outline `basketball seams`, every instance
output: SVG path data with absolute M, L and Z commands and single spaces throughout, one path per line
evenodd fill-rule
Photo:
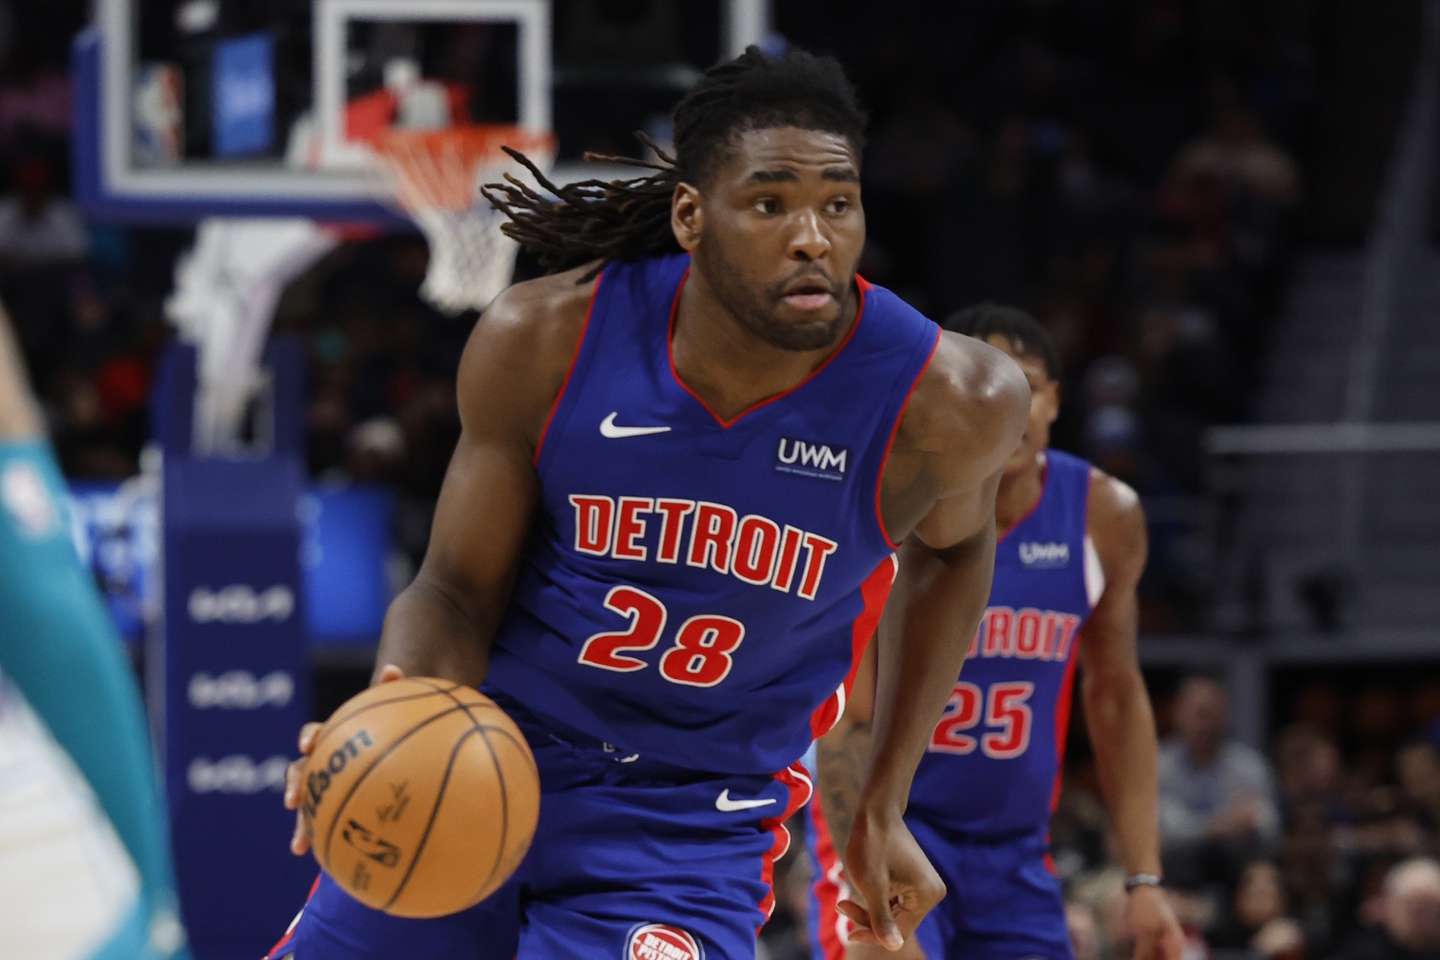
M 474 729 L 478 730 L 482 729 L 482 723 L 471 710 L 474 708 L 489 708 L 500 710 L 499 706 L 488 698 L 476 701 L 467 701 L 455 695 L 454 691 L 461 688 L 460 683 L 447 689 L 435 691 L 447 696 L 458 706 L 462 707 L 470 718 Z M 476 690 L 475 695 L 485 697 Z M 466 687 L 467 690 L 473 690 L 473 688 Z
M 493 763 L 496 773 L 501 801 L 501 822 L 499 836 L 491 869 L 479 889 L 484 890 L 489 887 L 496 873 L 504 863 L 509 829 L 509 805 L 508 790 L 503 767 L 485 729 L 477 725 L 475 728 L 484 743 Z
M 472 729 L 459 736 L 453 746 L 445 767 L 444 773 L 436 789 L 435 801 L 432 805 L 424 829 L 421 833 L 404 875 L 400 880 L 391 896 L 381 909 L 388 910 L 398 900 L 419 862 L 444 799 L 447 786 L 457 759 L 467 739 L 478 731 Z M 446 711 L 447 715 L 455 711 Z
M 509 828 L 509 794 L 504 768 L 489 738 L 491 732 L 501 735 L 517 747 L 520 755 L 526 758 L 538 781 L 538 769 L 528 742 L 512 733 L 509 726 L 484 722 L 471 711 L 471 707 L 496 709 L 513 727 L 513 721 L 498 705 L 488 698 L 474 703 L 463 702 L 453 692 L 456 688 L 445 691 L 457 704 L 463 706 L 472 723 L 473 730 L 478 732 L 488 751 L 495 769 L 501 801 L 501 824 L 494 862 L 479 890 L 488 890 L 497 872 L 505 866 L 510 859 L 507 855 Z
M 539 771 L 528 743 L 523 737 L 518 737 L 506 726 L 486 723 L 479 728 L 488 734 L 497 734 L 502 736 L 513 744 L 519 749 L 519 753 L 529 762 L 531 769 L 535 771 L 537 782 L 539 778 Z
M 474 687 L 437 678 L 413 677 L 396 681 L 408 690 L 391 692 L 389 683 L 370 688 L 367 695 L 386 698 L 361 705 L 328 720 L 317 741 L 338 740 L 340 732 L 353 739 L 362 728 L 363 716 L 374 707 L 396 704 L 410 716 L 399 724 L 381 723 L 379 738 L 382 748 L 363 767 L 355 766 L 349 783 L 325 804 L 331 816 L 315 852 L 329 862 L 337 829 L 347 822 L 349 806 L 375 793 L 370 775 L 381 767 L 393 769 L 397 759 L 403 766 L 423 744 L 432 757 L 426 788 L 435 790 L 424 822 L 411 822 L 407 835 L 417 839 L 400 876 L 382 904 L 370 899 L 381 910 L 397 916 L 426 916 L 410 913 L 442 892 L 433 888 L 438 865 L 432 857 L 423 868 L 419 863 L 432 837 L 447 837 L 458 807 L 440 808 L 453 782 L 466 815 L 486 808 L 462 801 L 472 793 L 460 785 L 473 777 L 477 786 L 488 780 L 486 791 L 498 790 L 500 819 L 487 830 L 494 838 L 492 862 L 482 883 L 468 897 L 472 903 L 482 899 L 514 872 L 530 848 L 533 837 L 527 834 L 510 850 L 511 830 L 533 829 L 539 800 L 539 770 L 528 741 L 505 710 Z M 467 754 L 470 735 L 478 733 L 491 762 L 487 771 L 479 754 Z M 463 712 L 465 717 L 458 729 L 453 723 L 426 733 L 433 723 Z M 463 877 L 446 866 L 450 892 L 441 901 L 465 890 L 453 882 Z M 428 743 L 439 747 L 448 740 L 449 756 L 441 765 Z M 506 768 L 518 759 L 513 753 L 525 757 L 530 773 Z M 422 739 L 396 754 L 396 749 L 418 735 Z M 477 857 L 463 874 L 474 878 Z M 449 702 L 424 704 L 425 699 L 438 696 Z M 406 897 L 411 879 L 417 882 L 417 890 Z M 491 736 L 510 743 L 508 753 Z M 512 786 L 522 791 L 514 799 L 508 795 Z M 415 712 L 437 711 L 419 720 Z M 527 786 L 527 776 L 533 777 L 534 788 Z M 494 797 L 487 802 L 493 817 Z M 500 717 L 487 715 L 484 710 L 497 711 Z M 316 750 L 311 756 L 323 755 L 326 750 Z M 521 819 L 512 822 L 512 810 Z
M 339 802 L 323 843 L 323 848 L 326 862 L 330 857 L 330 851 L 335 830 L 341 819 L 341 815 L 354 794 L 381 762 L 403 743 L 427 726 L 457 712 L 462 708 L 452 707 L 431 715 L 416 724 L 397 737 L 370 761 L 370 765 L 357 775 Z M 398 701 L 386 701 L 392 703 Z
M 429 689 L 363 704 L 346 714 L 332 717 L 326 721 L 317 740 L 323 738 L 324 734 L 335 727 L 377 707 L 420 699 L 437 695 L 445 695 L 450 691 L 437 688 L 431 684 L 423 683 Z M 420 682 L 421 678 L 404 678 Z M 401 684 L 406 681 L 393 681 Z M 381 689 L 377 687 L 367 689 Z
M 504 713 L 501 707 L 488 697 L 483 700 L 474 702 L 466 702 L 455 696 L 453 692 L 459 685 L 444 692 L 457 703 L 465 707 L 475 729 L 482 732 L 493 731 L 500 733 L 521 748 L 521 754 L 528 760 L 538 779 L 538 769 L 528 742 L 522 737 L 517 737 L 511 731 L 514 727 L 514 720 Z M 505 717 L 508 725 L 494 724 L 476 717 L 471 708 L 486 708 L 498 711 Z

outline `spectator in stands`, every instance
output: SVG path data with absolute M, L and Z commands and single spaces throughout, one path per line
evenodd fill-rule
M 51 165 L 42 159 L 32 158 L 18 162 L 11 172 L 12 195 L 0 199 L 0 260 L 27 265 L 78 260 L 86 251 L 86 234 L 84 226 L 72 203 L 56 193 L 56 174 Z
M 1359 812 L 1359 826 L 1356 832 L 1355 847 L 1360 855 L 1372 861 L 1387 864 L 1425 852 L 1427 838 L 1418 812 L 1405 803 L 1400 790 L 1396 787 L 1385 785 L 1370 788 L 1363 796 Z
M 1287 817 L 1300 808 L 1314 805 L 1319 807 L 1327 823 L 1354 822 L 1354 812 L 1341 789 L 1341 759 L 1339 749 L 1334 740 L 1308 725 L 1294 724 L 1281 731 L 1275 742 L 1275 755 L 1282 811 Z
M 1207 132 L 1187 145 L 1175 159 L 1175 168 L 1181 171 L 1203 171 L 1216 176 L 1228 187 L 1245 190 L 1262 199 L 1283 206 L 1289 206 L 1298 201 L 1300 193 L 1299 172 L 1294 160 L 1281 148 L 1266 137 L 1255 117 L 1240 104 L 1232 102 L 1222 105 L 1217 109 Z
M 1213 679 L 1193 675 L 1182 682 L 1173 704 L 1174 735 L 1162 743 L 1158 761 L 1162 850 L 1168 876 L 1192 882 L 1230 879 L 1244 860 L 1274 849 L 1279 837 L 1280 821 L 1274 798 L 1273 776 L 1265 758 L 1252 748 L 1228 738 L 1228 703 L 1224 688 Z
M 1349 859 L 1341 855 L 1342 842 L 1337 834 L 1350 829 L 1335 826 L 1327 820 L 1323 809 L 1314 803 L 1287 807 L 1280 861 L 1286 887 L 1291 897 L 1292 913 L 1301 923 L 1306 941 L 1314 955 L 1321 955 L 1350 929 L 1355 910 L 1351 899 Z
M 1382 920 L 1378 926 L 1361 932 L 1349 940 L 1332 956 L 1332 960 L 1440 960 L 1440 863 L 1431 858 L 1415 858 L 1393 866 L 1385 877 L 1382 898 Z
M 61 144 L 70 132 L 70 79 L 65 63 L 46 63 L 35 56 L 31 46 L 32 37 L 26 36 L 24 42 L 11 47 L 0 64 L 0 146 L 12 148 L 21 142 Z
M 1255 860 L 1244 866 L 1226 915 L 1208 937 L 1211 946 L 1219 949 L 1244 950 L 1261 957 L 1303 956 L 1305 942 L 1301 926 L 1289 916 L 1288 896 L 1279 867 L 1271 860 Z
M 1396 758 L 1395 764 L 1403 801 L 1415 814 L 1428 833 L 1431 844 L 1440 841 L 1440 751 L 1429 741 L 1414 741 L 1401 748 Z

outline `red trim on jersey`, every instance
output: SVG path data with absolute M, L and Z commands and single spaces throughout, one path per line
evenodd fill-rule
M 273 960 L 291 939 L 294 931 L 304 913 L 304 904 L 301 908 L 280 939 L 269 950 L 262 960 Z M 309 901 L 314 895 L 319 885 L 321 877 L 317 875 L 306 896 L 305 904 L 308 905 Z
M 855 278 L 859 292 L 859 303 L 855 319 L 842 341 L 810 374 L 790 388 L 760 399 L 728 419 L 723 419 L 693 390 L 681 379 L 675 364 L 673 352 L 673 340 L 680 299 L 689 271 L 688 266 L 680 279 L 672 304 L 667 335 L 667 357 L 673 380 L 709 413 L 722 428 L 727 428 L 755 410 L 797 391 L 821 372 L 842 352 L 853 336 L 863 317 L 866 294 L 871 285 L 857 274 Z
M 761 927 L 769 920 L 775 905 L 773 878 L 775 862 L 789 849 L 791 837 L 785 825 L 786 820 L 809 801 L 813 793 L 813 783 L 808 773 L 800 762 L 796 761 L 785 769 L 775 774 L 774 778 L 786 786 L 788 793 L 788 800 L 783 811 L 776 815 L 761 821 L 760 829 L 771 833 L 773 837 L 772 845 L 762 857 L 761 878 L 767 889 L 766 896 L 757 904 L 763 918 L 756 928 L 757 937 Z
M 817 931 L 822 956 L 817 960 L 845 960 L 845 943 L 841 934 L 842 924 L 850 922 L 838 910 L 841 888 L 834 878 L 840 875 L 841 861 L 834 847 L 834 840 L 824 816 L 818 792 L 807 809 L 810 824 L 815 833 L 815 852 L 819 870 L 812 883 L 812 890 L 818 910 Z
M 883 540 L 893 549 L 898 549 L 900 545 L 891 539 L 885 525 L 881 508 L 881 483 L 888 458 L 904 414 L 921 378 L 931 362 L 940 342 L 941 329 L 936 327 L 935 340 L 925 361 L 921 366 L 908 390 L 893 424 L 883 452 L 875 483 L 875 515 Z
M 567 389 L 585 342 L 585 338 L 592 315 L 599 286 L 604 274 L 603 268 L 594 281 L 581 332 L 564 379 L 553 401 L 536 444 L 531 464 L 538 467 L 541 451 L 553 418 Z
M 828 697 L 812 712 L 810 720 L 812 739 L 817 739 L 829 731 L 839 720 L 852 689 L 865 648 L 874 632 L 898 569 L 896 558 L 892 555 L 881 562 L 862 583 L 859 589 L 863 608 L 852 623 L 852 649 L 850 666 L 840 690 Z
M 1083 639 L 1083 627 L 1076 627 L 1078 634 L 1072 642 L 1056 703 L 1055 724 L 1055 734 L 1057 757 L 1057 767 L 1051 793 L 1050 810 L 1054 814 L 1057 807 L 1062 786 L 1063 766 L 1073 695 L 1075 673 L 1078 662 L 1078 648 Z M 1096 471 L 1092 466 L 1087 472 L 1086 503 L 1085 510 L 1084 537 L 1089 538 L 1089 496 Z M 1053 871 L 1053 862 L 1046 853 L 1047 861 Z M 1082 555 L 1082 578 L 1084 560 Z
M 1079 657 L 1075 654 L 1082 639 L 1078 638 L 1073 642 L 1056 702 L 1055 727 L 1057 766 L 1052 787 L 1050 810 L 1053 815 L 1058 803 L 1063 775 L 1063 763 L 1073 697 L 1074 679 Z
M 1006 529 L 997 533 L 997 544 L 1002 541 L 1015 529 L 1031 516 L 1043 502 L 1049 478 L 1048 462 L 1042 466 L 1041 475 L 1041 487 L 1040 492 L 1033 504 Z

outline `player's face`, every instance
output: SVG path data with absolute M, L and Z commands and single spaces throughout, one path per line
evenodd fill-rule
M 865 220 L 861 205 L 858 160 L 848 140 L 837 134 L 791 127 L 749 130 L 736 138 L 702 190 L 683 185 L 677 192 L 674 214 L 676 234 L 722 305 L 748 331 L 772 346 L 788 350 L 816 350 L 831 345 L 855 310 L 854 274 L 865 239 Z
M 1023 371 L 1031 389 L 1031 404 L 1026 428 L 1020 444 L 1004 468 L 1005 475 L 1011 475 L 1035 466 L 1039 456 L 1049 445 L 1050 429 L 1059 412 L 1059 383 L 1049 377 L 1043 360 L 1037 357 L 1019 353 L 1007 337 L 998 334 L 986 337 L 986 342 L 1009 355 Z

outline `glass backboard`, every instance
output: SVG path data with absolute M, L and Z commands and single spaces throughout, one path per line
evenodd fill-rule
M 421 126 L 461 122 L 505 122 L 554 131 L 559 148 L 555 178 L 564 181 L 625 172 L 578 162 L 585 150 L 639 156 L 635 129 L 666 140 L 668 111 L 708 64 L 766 38 L 770 0 L 145 0 L 99 0 L 94 27 L 77 38 L 74 53 L 76 196 L 92 216 L 141 221 L 185 221 L 210 216 L 307 216 L 318 220 L 396 222 L 384 179 L 364 139 L 385 124 Z

